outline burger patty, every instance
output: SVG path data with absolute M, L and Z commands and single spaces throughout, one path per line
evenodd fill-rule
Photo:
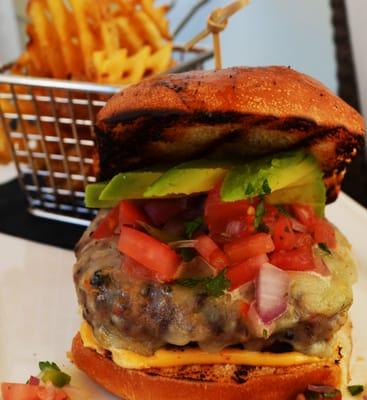
M 326 277 L 308 272 L 291 272 L 291 283 L 287 311 L 269 326 L 270 335 L 261 331 L 251 324 L 240 313 L 242 301 L 252 301 L 254 290 L 253 285 L 249 285 L 218 297 L 209 296 L 198 288 L 190 288 L 175 284 L 163 284 L 132 275 L 124 266 L 124 255 L 117 250 L 117 238 L 97 240 L 91 239 L 91 235 L 103 213 L 91 225 L 76 247 L 77 262 L 74 267 L 74 279 L 78 297 L 85 320 L 91 325 L 98 341 L 106 348 L 124 348 L 145 355 L 149 355 L 159 348 L 168 345 L 182 346 L 196 344 L 207 351 L 218 351 L 227 346 L 240 344 L 250 349 L 261 350 L 272 349 L 289 350 L 293 348 L 304 353 L 325 356 L 331 348 L 330 343 L 334 335 L 345 322 L 347 318 L 347 313 L 352 301 L 352 284 L 355 280 L 355 264 L 346 239 L 337 231 L 337 249 L 327 256 L 320 253 L 330 272 Z

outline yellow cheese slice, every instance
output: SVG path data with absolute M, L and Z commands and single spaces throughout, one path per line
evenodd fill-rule
M 144 356 L 128 350 L 120 349 L 108 349 L 112 354 L 113 361 L 120 367 L 132 369 L 159 368 L 197 364 L 231 364 L 255 366 L 269 366 L 280 367 L 318 362 L 320 359 L 314 356 L 308 356 L 298 352 L 280 353 L 259 352 L 239 349 L 228 348 L 216 353 L 212 353 L 206 352 L 198 348 L 185 348 L 177 350 L 158 349 L 152 356 Z M 84 321 L 81 326 L 80 331 L 81 336 L 84 346 L 93 349 L 98 352 L 102 353 L 103 349 L 98 343 L 90 326 Z

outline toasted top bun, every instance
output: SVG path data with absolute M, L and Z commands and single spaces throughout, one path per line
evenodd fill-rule
M 363 144 L 364 122 L 360 114 L 316 80 L 286 67 L 273 66 L 252 68 L 232 68 L 214 71 L 195 71 L 179 74 L 173 74 L 144 81 L 128 88 L 112 97 L 98 115 L 96 132 L 99 155 L 98 160 L 100 179 L 107 179 L 119 172 L 150 166 L 163 161 L 174 164 L 195 158 L 207 156 L 252 158 L 296 147 L 304 147 L 314 153 L 324 172 L 329 192 L 338 192 L 345 166 Z
M 286 367 L 254 367 L 243 365 L 192 365 L 176 367 L 154 368 L 143 370 L 126 369 L 118 366 L 106 355 L 101 354 L 92 349 L 85 347 L 79 333 L 74 337 L 71 353 L 72 359 L 76 366 L 82 370 L 95 381 L 114 394 L 126 400 L 143 400 L 148 399 L 171 400 L 174 396 L 175 400 L 200 400 L 204 399 L 219 400 L 236 400 L 241 399 L 264 400 L 288 400 L 295 399 L 296 395 L 305 391 L 309 384 L 324 385 L 340 387 L 345 385 L 351 348 L 351 329 L 349 321 L 340 331 L 333 359 L 302 365 L 290 365 Z

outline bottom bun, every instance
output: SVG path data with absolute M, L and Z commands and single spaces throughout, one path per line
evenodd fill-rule
M 196 400 L 208 399 L 213 400 L 241 400 L 245 399 L 258 400 L 294 400 L 297 394 L 304 392 L 309 384 L 319 384 L 339 387 L 341 383 L 341 368 L 338 362 L 322 361 L 315 363 L 285 367 L 257 367 L 233 365 L 200 365 L 166 368 L 154 368 L 142 370 L 127 369 L 119 367 L 109 358 L 98 353 L 94 350 L 84 346 L 79 332 L 73 339 L 71 354 L 74 364 L 95 381 L 113 394 L 126 400 Z

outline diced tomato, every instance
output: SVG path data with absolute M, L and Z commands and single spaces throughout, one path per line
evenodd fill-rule
M 336 247 L 336 243 L 335 230 L 331 224 L 326 220 L 321 218 L 316 218 L 315 221 L 313 228 L 313 233 L 314 239 L 316 243 L 322 243 L 326 244 L 328 248 L 334 249 Z
M 292 206 L 291 204 L 291 209 L 294 215 L 298 220 L 300 222 L 310 230 L 313 227 L 315 218 L 315 214 L 314 209 L 310 206 L 308 205 L 294 204 Z
M 140 279 L 156 281 L 159 280 L 159 275 L 158 277 L 157 273 L 143 266 L 143 265 L 136 261 L 132 258 L 126 255 L 124 255 L 121 266 L 123 271 L 127 273 L 130 276 L 136 277 L 136 278 Z
M 208 262 L 214 267 L 218 270 L 220 270 L 228 266 L 229 262 L 227 255 L 223 252 L 220 248 L 209 236 L 205 235 L 199 235 L 195 240 L 195 248 L 200 255 Z
M 295 244 L 296 238 L 295 233 L 293 232 L 291 220 L 287 217 L 285 215 L 281 214 L 275 223 L 272 236 L 276 250 L 289 250 L 293 248 Z
M 250 202 L 246 200 L 231 202 L 223 202 L 220 197 L 220 186 L 218 186 L 210 191 L 206 200 L 204 213 L 205 215 L 205 221 L 211 233 L 224 233 L 229 222 L 239 220 L 244 220 L 247 214 L 247 210 L 250 204 Z M 254 214 L 250 217 L 253 223 Z
M 242 302 L 240 306 L 240 313 L 243 318 L 246 318 L 250 307 L 250 304 L 245 302 Z
M 273 241 L 270 234 L 262 233 L 258 233 L 253 235 L 233 241 L 224 245 L 224 250 L 234 264 L 245 260 L 262 254 L 271 252 L 275 249 Z
M 1 391 L 3 400 L 65 400 L 69 399 L 68 395 L 61 389 L 56 388 L 25 384 L 15 383 L 1 383 Z
M 107 215 L 100 223 L 97 228 L 92 234 L 92 238 L 97 240 L 100 239 L 108 238 L 116 234 L 116 230 L 118 226 L 119 220 L 119 206 L 115 206 L 117 207 L 112 208 Z
M 138 205 L 135 204 L 131 201 L 126 200 L 122 200 L 119 205 L 119 222 L 120 226 L 127 225 L 132 226 L 136 226 L 138 221 L 149 223 L 148 219 L 144 212 L 140 209 Z
M 269 260 L 266 254 L 263 254 L 258 256 L 250 258 L 244 261 L 229 268 L 227 272 L 227 277 L 231 283 L 231 291 L 242 285 L 255 279 L 258 274 L 260 267 L 265 263 L 269 261 Z
M 139 231 L 128 227 L 122 227 L 119 240 L 118 247 L 119 250 L 141 264 L 145 267 L 157 273 L 159 277 L 162 281 L 168 281 L 172 280 L 180 263 L 180 259 L 176 252 L 163 242 L 161 242 L 145 233 Z
M 302 246 L 301 248 L 286 251 L 284 250 L 277 251 L 270 255 L 270 262 L 274 265 L 280 268 L 285 270 L 302 271 L 315 270 L 315 263 L 313 254 L 311 246 Z
M 268 227 L 270 232 L 273 232 L 276 221 L 279 215 L 279 210 L 275 207 L 269 204 L 265 204 L 265 214 L 262 219 L 262 223 Z

